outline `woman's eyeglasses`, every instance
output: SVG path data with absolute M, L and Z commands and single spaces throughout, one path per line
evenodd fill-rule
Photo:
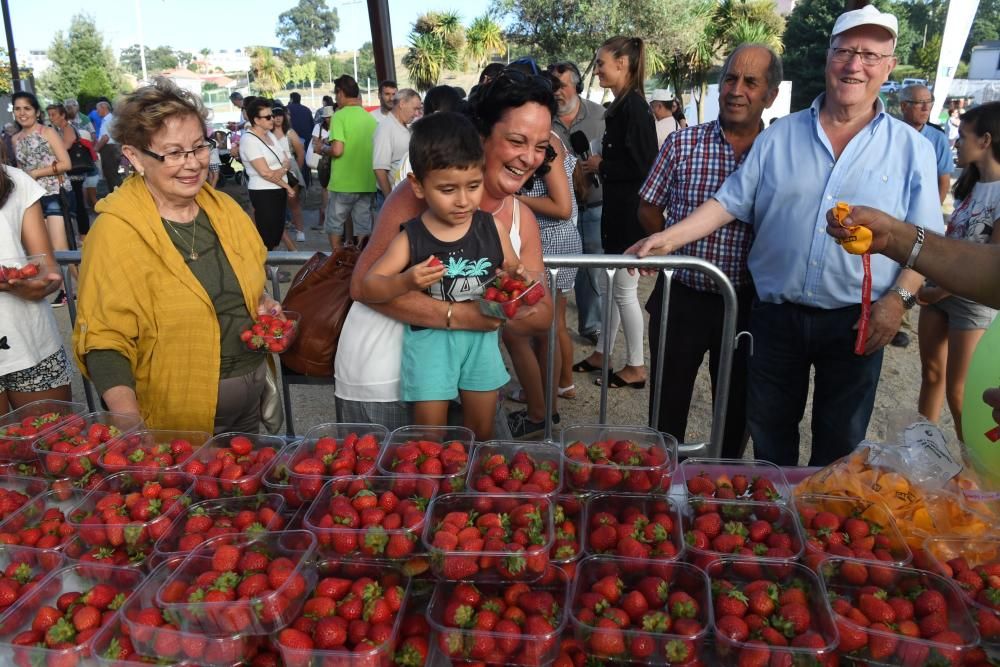
M 269 115 L 263 116 L 264 115 L 256 117 L 259 119 L 267 120 L 271 120 L 273 119 L 273 115 Z
M 198 160 L 205 159 L 209 154 L 217 145 L 215 141 L 211 139 L 207 139 L 204 143 L 190 150 L 185 151 L 181 150 L 176 150 L 163 154 L 159 154 L 147 149 L 140 149 L 142 153 L 159 161 L 165 164 L 172 165 L 176 165 L 184 163 L 189 155 L 193 156 Z

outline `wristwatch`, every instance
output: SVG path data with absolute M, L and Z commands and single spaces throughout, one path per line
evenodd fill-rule
M 904 288 L 899 286 L 894 286 L 889 290 L 898 294 L 902 301 L 905 310 L 909 310 L 913 308 L 917 301 L 916 296 Z

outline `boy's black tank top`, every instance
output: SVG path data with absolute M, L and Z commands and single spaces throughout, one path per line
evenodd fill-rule
M 405 223 L 410 251 L 410 266 L 421 263 L 431 255 L 436 256 L 445 266 L 446 272 L 442 280 L 428 288 L 427 293 L 435 299 L 456 302 L 481 298 L 486 288 L 503 264 L 503 247 L 492 215 L 482 211 L 476 211 L 469 229 L 464 237 L 452 242 L 442 241 L 432 235 L 419 217 Z

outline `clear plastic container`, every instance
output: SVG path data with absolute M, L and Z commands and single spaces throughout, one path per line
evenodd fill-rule
M 435 635 L 434 644 L 445 660 L 460 664 L 467 660 L 473 660 L 477 636 L 494 645 L 505 644 L 514 649 L 497 657 L 496 664 L 516 666 L 549 665 L 558 653 L 560 637 L 567 627 L 567 598 L 569 590 L 569 583 L 564 573 L 557 568 L 551 566 L 545 578 L 548 583 L 531 585 L 530 592 L 547 592 L 555 599 L 556 610 L 552 617 L 552 631 L 536 634 L 518 634 L 453 627 L 446 624 L 445 615 L 452 595 L 459 582 L 441 582 L 435 587 L 427 613 L 427 619 Z M 476 586 L 483 598 L 504 597 L 504 593 L 511 587 L 510 583 L 477 583 Z
M 204 543 L 187 556 L 183 563 L 172 572 L 156 594 L 157 603 L 166 611 L 176 615 L 181 631 L 225 635 L 236 633 L 259 635 L 271 634 L 286 626 L 299 614 L 303 604 L 316 583 L 317 575 L 311 562 L 316 546 L 316 537 L 304 531 L 285 531 L 259 536 L 219 536 Z M 190 586 L 202 574 L 213 571 L 213 554 L 223 545 L 234 545 L 243 552 L 256 552 L 266 555 L 269 559 L 288 558 L 294 566 L 286 580 L 276 588 L 247 599 L 213 602 L 173 602 L 164 598 L 168 591 L 179 585 Z
M 790 502 L 792 496 L 791 487 L 782 469 L 769 462 L 760 460 L 697 458 L 684 459 L 678 468 L 678 476 L 685 493 L 690 496 L 687 485 L 688 481 L 704 473 L 714 483 L 732 483 L 735 477 L 743 477 L 737 483 L 745 480 L 748 485 L 746 490 L 736 495 L 742 499 L 753 499 L 751 489 L 754 481 L 760 477 L 772 482 L 779 497 L 766 499 L 756 497 L 756 500 L 769 500 L 775 502 Z
M 536 580 L 544 574 L 549 562 L 549 554 L 553 541 L 553 500 L 547 497 L 510 494 L 444 494 L 437 497 L 430 505 L 423 535 L 423 543 L 430 557 L 431 569 L 438 578 L 449 580 L 494 580 L 529 581 Z M 507 514 L 507 523 L 501 527 L 502 536 L 498 536 L 499 543 L 496 548 L 482 548 L 474 550 L 457 545 L 442 546 L 441 538 L 436 536 L 438 532 L 447 532 L 441 526 L 446 523 L 457 523 L 458 515 L 466 515 L 469 520 L 462 525 L 475 526 L 481 533 L 501 524 L 503 514 Z M 514 517 L 515 513 L 538 512 L 536 523 L 537 534 L 521 552 L 507 546 L 512 543 L 514 530 L 526 522 Z M 451 513 L 456 522 L 447 521 Z
M 120 610 L 119 618 L 125 627 L 135 649 L 141 655 L 169 660 L 189 661 L 202 667 L 230 667 L 241 662 L 244 656 L 252 656 L 266 638 L 242 634 L 209 636 L 201 633 L 182 630 L 172 621 L 180 621 L 178 615 L 167 610 L 156 601 L 156 593 L 177 565 L 168 561 L 157 568 L 146 578 Z
M 975 569 L 982 566 L 1000 563 L 1000 537 L 985 537 L 978 539 L 943 537 L 932 537 L 927 539 L 919 556 L 915 554 L 913 563 L 920 565 L 921 569 L 929 569 L 955 581 L 961 591 L 970 612 L 980 633 L 983 646 L 993 658 L 1000 658 L 1000 634 L 997 630 L 1000 625 L 1000 612 L 977 600 L 970 589 L 962 584 L 963 576 L 958 568 L 959 564 L 952 559 L 961 558 L 969 568 Z
M 227 433 L 215 436 L 195 452 L 182 469 L 196 477 L 194 496 L 200 500 L 208 500 L 222 497 L 249 496 L 257 494 L 263 488 L 263 475 L 274 459 L 278 457 L 286 444 L 285 440 L 279 437 L 259 434 Z M 230 442 L 237 437 L 242 437 L 250 440 L 252 447 L 248 460 L 241 463 L 242 471 L 238 471 L 231 477 L 221 471 L 231 455 Z M 205 466 L 204 470 L 197 468 L 199 464 Z
M 283 310 L 281 319 L 291 323 L 291 329 L 285 329 L 278 334 L 266 333 L 260 336 L 253 336 L 253 329 L 260 321 L 255 321 L 253 325 L 244 331 L 251 331 L 251 337 L 243 341 L 246 348 L 251 351 L 266 354 L 281 354 L 288 350 L 294 343 L 297 337 L 298 329 L 301 320 L 301 316 L 298 312 Z
M 166 472 L 180 472 L 183 465 L 212 437 L 208 432 L 142 429 L 133 433 L 124 435 L 111 441 L 98 458 L 98 466 L 110 473 L 128 470 L 137 476 L 145 472 L 151 472 L 157 475 Z M 174 440 L 185 440 L 193 447 L 190 453 L 178 457 L 171 455 L 168 460 L 156 459 L 164 447 L 168 453 Z M 120 458 L 125 458 L 126 464 L 119 463 Z
M 318 425 L 308 431 L 287 463 L 288 483 L 303 502 L 312 502 L 318 495 L 326 481 L 336 477 L 349 476 L 364 476 L 376 473 L 375 464 L 378 451 L 389 436 L 389 430 L 382 425 L 359 423 L 347 423 L 341 424 L 332 423 Z M 374 457 L 363 461 L 357 458 L 352 466 L 349 458 L 342 459 L 344 467 L 334 473 L 329 470 L 324 462 L 317 457 L 317 443 L 324 441 L 321 447 L 332 446 L 339 455 L 353 435 L 358 439 L 371 435 L 375 439 L 377 448 Z M 322 466 L 324 474 L 308 474 L 296 471 L 315 466 Z
M 15 597 L 13 601 L 0 606 L 0 618 L 20 600 L 27 596 L 34 587 L 42 585 L 53 573 L 65 564 L 65 557 L 61 553 L 48 549 L 38 549 L 9 545 L 5 545 L 0 551 L 0 582 L 8 582 L 11 586 L 4 585 L 7 590 L 14 590 Z
M 647 427 L 580 425 L 563 429 L 561 436 L 564 475 L 567 489 L 590 492 L 652 493 L 669 490 L 676 463 L 676 440 L 669 436 L 668 442 L 663 439 L 666 435 Z M 650 460 L 645 464 L 628 461 L 620 464 L 613 461 L 616 454 L 613 444 L 605 448 L 599 457 L 593 447 L 601 443 L 616 443 L 620 442 L 632 443 L 641 457 L 643 452 Z M 584 448 L 577 452 L 580 444 Z M 625 456 L 620 449 L 618 455 Z M 596 461 L 609 461 L 602 464 Z
M 87 406 L 81 403 L 47 400 L 33 402 L 0 416 L 0 461 L 31 461 L 37 458 L 32 447 L 36 440 L 47 431 L 52 429 L 74 416 L 82 415 L 87 412 Z
M 321 581 L 328 578 L 347 579 L 353 583 L 365 579 L 371 579 L 380 586 L 383 592 L 391 586 L 401 586 L 403 590 L 400 609 L 395 613 L 385 639 L 369 647 L 357 650 L 341 649 L 299 649 L 283 645 L 280 641 L 280 633 L 272 642 L 280 652 L 284 664 L 290 667 L 308 665 L 338 667 L 349 667 L 353 665 L 373 667 L 388 667 L 393 664 L 393 655 L 404 611 L 409 606 L 410 590 L 410 582 L 401 576 L 394 567 L 384 564 L 345 562 L 346 563 L 330 564 L 321 572 Z
M 585 504 L 583 527 L 585 554 L 641 558 L 653 560 L 676 560 L 681 558 L 684 550 L 684 543 L 681 533 L 680 513 L 674 500 L 666 496 L 647 496 L 623 494 L 596 494 L 588 498 Z M 620 524 L 633 523 L 636 511 L 644 517 L 642 535 L 625 544 L 617 529 Z M 658 523 L 651 520 L 658 514 L 664 514 L 670 526 L 649 527 Z M 637 544 L 649 549 L 648 553 L 642 555 L 627 553 L 632 549 L 638 549 Z M 614 533 L 603 531 L 600 535 L 595 532 L 604 524 L 615 528 Z M 609 546 L 594 544 L 592 538 L 605 539 Z
M 768 558 L 789 562 L 798 561 L 804 552 L 803 538 L 797 517 L 789 507 L 783 504 L 740 500 L 724 500 L 693 498 L 682 505 L 682 531 L 691 561 L 700 566 L 720 556 L 730 556 L 746 558 Z M 694 532 L 699 524 L 696 520 L 702 515 L 712 513 L 720 515 L 724 533 L 726 524 L 742 524 L 742 529 L 733 527 L 738 531 L 747 533 L 744 546 L 757 551 L 753 553 L 737 553 L 737 547 L 732 551 L 721 551 L 714 547 L 711 535 L 708 545 L 703 545 L 694 540 Z M 751 540 L 750 527 L 756 521 L 764 521 L 770 525 L 770 536 L 762 543 Z M 772 553 L 771 548 L 788 549 L 790 553 Z
M 437 480 L 416 476 L 355 476 L 331 479 L 326 483 L 304 518 L 304 528 L 317 536 L 319 557 L 344 557 L 354 555 L 368 559 L 400 561 L 419 555 L 422 551 L 420 538 L 423 532 L 427 508 L 437 493 Z M 362 492 L 375 494 L 376 502 L 389 492 L 394 494 L 397 504 L 411 500 L 417 503 L 420 514 L 419 521 L 404 522 L 404 516 L 396 512 L 401 524 L 396 528 L 384 528 L 386 512 L 382 511 L 383 518 L 369 527 L 348 527 L 337 521 L 338 516 L 331 513 L 331 501 L 336 496 L 343 496 L 350 500 Z
M 14 280 L 26 280 L 35 279 L 43 275 L 46 269 L 46 254 L 37 254 L 25 257 L 7 258 L 0 258 L 0 283 L 5 283 Z
M 0 523 L 0 543 L 49 549 L 61 552 L 70 558 L 77 558 L 83 551 L 82 545 L 76 538 L 76 531 L 68 522 L 68 515 L 87 497 L 88 492 L 73 488 L 62 488 L 47 491 L 33 498 L 20 509 Z M 42 526 L 43 520 L 49 511 L 61 513 L 61 519 L 55 518 L 50 525 Z
M 0 521 L 4 520 L 33 498 L 49 489 L 49 484 L 47 480 L 39 478 L 13 475 L 0 475 Z
M 570 598 L 570 620 L 574 634 L 583 645 L 588 655 L 598 659 L 611 659 L 603 650 L 614 636 L 621 637 L 626 656 L 620 660 L 625 663 L 663 665 L 669 652 L 695 664 L 703 657 L 703 650 L 710 631 L 712 612 L 708 579 L 703 571 L 689 564 L 680 562 L 674 563 L 664 570 L 655 562 L 604 556 L 589 556 L 579 563 Z M 684 591 L 698 604 L 695 619 L 700 629 L 690 634 L 647 631 L 641 625 L 608 631 L 590 624 L 589 618 L 595 611 L 588 605 L 592 587 L 599 581 L 609 576 L 617 577 L 622 583 L 621 593 L 623 597 L 632 591 L 639 590 L 639 582 L 648 576 L 657 576 L 666 579 L 670 593 Z M 642 644 L 651 649 L 650 655 L 635 655 L 632 648 Z M 651 607 L 649 612 L 662 611 Z
M 159 473 L 145 471 L 136 476 L 132 470 L 110 474 L 67 515 L 67 520 L 87 549 L 121 550 L 130 562 L 139 564 L 152 553 L 154 544 L 168 529 L 176 516 L 184 510 L 190 501 L 193 478 L 183 473 Z M 132 518 L 132 514 L 122 516 L 122 523 L 112 524 L 105 519 L 102 509 L 109 502 L 121 509 L 135 501 L 141 504 L 147 497 L 150 501 L 149 519 Z M 157 484 L 166 496 L 166 501 L 160 496 L 153 498 L 146 495 L 146 489 L 157 489 Z M 153 503 L 160 501 L 158 507 Z
M 144 657 L 133 651 L 129 652 L 130 658 L 120 658 L 122 647 L 132 647 L 131 641 L 127 634 L 128 630 L 120 616 L 116 616 L 112 621 L 100 629 L 90 641 L 91 659 L 95 665 L 102 667 L 147 667 L 151 664 L 169 665 L 173 667 L 197 667 L 196 663 L 186 660 L 159 659 L 155 657 Z
M 263 477 L 263 487 L 266 492 L 279 494 L 284 498 L 286 510 L 291 511 L 303 507 L 307 507 L 309 503 L 304 503 L 290 483 L 288 463 L 295 454 L 301 441 L 286 446 L 274 459 L 271 464 L 265 471 Z
M 537 304 L 545 296 L 546 290 L 543 280 L 546 272 L 525 271 L 524 281 L 525 287 L 515 298 L 509 298 L 514 293 L 509 291 L 507 300 L 502 302 L 485 298 L 476 299 L 481 311 L 484 315 L 504 320 L 513 318 L 520 308 Z M 493 288 L 501 291 L 507 275 L 501 274 L 488 284 L 486 289 Z
M 89 655 L 91 634 L 86 635 L 78 643 L 78 633 L 69 618 L 60 613 L 60 623 L 65 625 L 59 629 L 66 635 L 67 648 L 55 649 L 40 647 L 33 642 L 28 645 L 13 642 L 14 638 L 31 629 L 36 615 L 44 607 L 56 607 L 58 598 L 65 593 L 86 593 L 97 584 L 105 584 L 114 589 L 115 597 L 121 594 L 123 602 L 142 581 L 142 575 L 133 569 L 79 563 L 60 568 L 22 599 L 0 618 L 0 660 L 5 664 L 84 664 Z M 113 615 L 105 616 L 98 621 L 102 627 Z
M 849 562 L 838 558 L 827 558 L 820 566 L 818 572 L 827 590 L 827 596 L 833 606 L 836 620 L 842 636 L 840 654 L 846 660 L 877 665 L 900 666 L 942 664 L 961 664 L 963 657 L 980 643 L 980 637 L 961 592 L 950 580 L 936 574 L 912 568 L 880 564 L 876 566 L 880 570 L 879 587 L 887 591 L 890 598 L 897 594 L 905 596 L 916 588 L 939 591 L 944 597 L 948 612 L 948 630 L 956 633 L 962 641 L 943 643 L 882 631 L 863 626 L 836 612 L 837 598 L 844 598 L 856 607 L 863 587 L 846 583 L 840 573 L 840 568 Z M 896 642 L 895 653 L 877 660 L 871 658 L 867 644 L 855 650 L 846 650 L 843 644 L 845 629 L 867 636 L 866 643 L 878 638 Z M 953 656 L 954 661 L 950 663 L 943 656 Z
M 554 499 L 554 535 L 553 544 L 550 552 L 551 562 L 559 564 L 566 564 L 576 562 L 583 554 L 584 507 L 586 498 L 571 494 L 559 494 Z
M 471 491 L 482 493 L 521 493 L 546 495 L 552 497 L 559 493 L 562 487 L 562 459 L 558 446 L 553 443 L 494 440 L 476 444 L 473 451 L 466 486 Z M 512 465 L 515 456 L 528 456 L 528 467 L 520 464 L 516 467 Z
M 865 500 L 840 496 L 829 496 L 817 494 L 802 494 L 794 499 L 794 507 L 799 518 L 806 549 L 805 562 L 809 567 L 814 567 L 829 554 L 848 559 L 879 560 L 897 565 L 908 565 L 912 558 L 912 554 L 896 525 L 892 515 L 883 504 Z M 874 546 L 866 551 L 873 552 L 878 548 L 884 551 L 882 559 L 876 553 L 869 557 L 857 555 L 856 549 L 862 546 L 856 541 L 848 539 L 844 547 L 853 554 L 846 553 L 830 554 L 824 549 L 822 540 L 815 537 L 814 532 L 808 529 L 805 513 L 829 512 L 842 519 L 853 518 L 862 519 L 879 528 L 878 535 L 873 535 L 872 542 Z
M 154 544 L 154 557 L 157 564 L 172 557 L 187 554 L 209 539 L 222 535 L 238 535 L 242 533 L 234 527 L 228 528 L 219 524 L 222 519 L 231 520 L 241 512 L 249 510 L 257 513 L 261 508 L 267 508 L 275 513 L 271 518 L 250 534 L 281 530 L 286 520 L 280 515 L 284 511 L 285 503 L 283 497 L 277 494 L 261 494 L 243 498 L 238 497 L 204 501 L 189 506 L 180 515 L 175 517 L 165 533 Z M 212 522 L 212 526 L 208 531 L 185 538 L 187 522 L 194 516 L 207 516 Z
M 86 414 L 48 430 L 33 443 L 32 448 L 41 464 L 45 475 L 52 478 L 70 478 L 76 486 L 86 487 L 93 477 L 103 477 L 97 461 L 108 442 L 120 435 L 130 433 L 142 427 L 142 420 L 137 416 L 98 411 Z
M 475 436 L 471 430 L 463 427 L 417 426 L 404 426 L 391 432 L 382 450 L 376 465 L 381 474 L 387 475 L 404 474 L 420 474 L 438 480 L 440 493 L 456 493 L 464 490 L 469 460 Z M 425 473 L 418 467 L 416 461 L 434 457 L 442 462 L 442 473 Z M 455 454 L 443 454 L 444 449 Z M 422 449 L 420 443 L 426 443 L 426 447 Z
M 800 589 L 804 592 L 809 613 L 809 628 L 804 632 L 814 633 L 822 640 L 816 648 L 770 645 L 771 664 L 804 665 L 828 664 L 836 650 L 838 635 L 833 616 L 826 599 L 826 588 L 814 572 L 799 564 L 762 561 L 752 563 L 728 557 L 714 562 L 707 570 L 713 591 L 719 591 L 724 581 L 734 585 L 741 593 L 747 585 L 761 580 L 772 582 L 782 591 L 792 588 Z M 715 628 L 715 653 L 718 665 L 735 666 L 742 663 L 742 654 L 755 651 L 753 645 L 731 638 Z M 781 608 L 781 597 L 775 602 L 777 613 Z M 719 607 L 715 605 L 715 621 L 719 621 Z M 785 638 L 791 645 L 791 638 L 786 633 Z

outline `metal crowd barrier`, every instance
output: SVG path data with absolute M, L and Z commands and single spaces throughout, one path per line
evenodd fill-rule
M 613 296 L 611 286 L 616 270 L 636 269 L 662 272 L 665 280 L 659 330 L 657 367 L 652 372 L 652 407 L 651 424 L 658 423 L 660 398 L 662 393 L 664 356 L 672 280 L 675 270 L 689 269 L 702 272 L 714 281 L 723 299 L 724 313 L 718 373 L 715 379 L 715 390 L 710 437 L 707 442 L 681 443 L 680 450 L 684 456 L 699 455 L 717 457 L 721 454 L 732 367 L 737 339 L 737 300 L 735 290 L 726 275 L 716 266 L 702 259 L 680 256 L 638 258 L 633 256 L 580 254 L 543 257 L 548 271 L 550 289 L 554 292 L 558 273 L 562 269 L 604 269 L 607 277 L 603 294 L 603 331 L 609 331 Z M 63 251 L 55 253 L 63 273 L 71 323 L 76 319 L 75 289 L 69 267 L 80 263 L 80 251 Z M 608 384 L 611 357 L 610 336 L 605 336 L 601 374 L 601 390 L 598 422 L 604 424 L 607 418 Z M 311 251 L 270 252 L 265 263 L 270 266 L 304 265 L 315 253 Z M 548 362 L 546 370 L 546 385 L 551 387 L 556 380 L 554 376 L 556 325 L 554 317 L 548 335 Z M 546 417 L 544 433 L 545 440 L 552 441 L 552 392 L 546 392 Z M 272 293 L 276 299 L 281 300 L 281 285 L 275 270 L 270 276 Z M 87 403 L 93 410 L 96 403 L 90 383 L 84 380 Z

